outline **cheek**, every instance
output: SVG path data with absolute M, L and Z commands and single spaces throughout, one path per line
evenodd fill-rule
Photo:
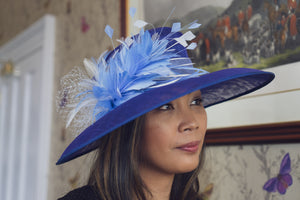
M 170 157 L 171 154 L 174 147 L 173 148 L 176 138 L 176 130 L 174 130 L 174 126 L 171 125 L 171 122 L 166 123 L 166 121 L 160 119 L 154 118 L 145 118 L 147 119 L 145 123 L 141 149 L 142 161 L 143 163 L 153 167 L 159 168 L 166 164 L 166 157 Z
M 203 108 L 201 112 L 198 117 L 200 126 L 199 125 L 202 135 L 203 133 L 203 137 L 205 136 L 207 128 L 207 114 L 205 109 Z
M 142 143 L 145 150 L 153 152 L 162 151 L 167 151 L 170 147 L 171 149 L 172 141 L 173 141 L 176 134 L 176 131 L 171 124 L 172 123 L 166 123 L 164 120 L 154 119 L 153 118 L 148 120 L 148 122 L 151 121 L 151 123 L 145 123 L 145 128 L 144 130 Z

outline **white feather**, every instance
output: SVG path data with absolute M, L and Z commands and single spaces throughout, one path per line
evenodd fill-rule
M 180 37 L 187 41 L 190 41 L 196 37 L 191 31 L 189 31 L 185 33 Z
M 98 70 L 97 71 L 97 66 L 95 66 L 95 64 L 90 60 L 86 58 L 85 58 L 83 62 L 85 67 L 86 71 L 90 78 L 92 78 L 97 74 Z
M 141 28 L 147 25 L 148 23 L 142 20 L 137 20 L 136 22 L 135 20 L 134 26 L 139 27 L 137 28 Z
M 66 122 L 66 127 L 68 127 L 69 126 L 76 115 L 80 110 L 82 108 L 87 105 L 91 106 L 92 104 L 90 103 L 96 100 L 94 99 L 89 99 L 85 101 L 84 101 L 76 106 L 74 109 L 72 109 L 68 115 L 67 124 Z

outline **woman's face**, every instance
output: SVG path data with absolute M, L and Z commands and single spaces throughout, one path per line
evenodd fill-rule
M 207 119 L 206 112 L 201 103 L 201 91 L 196 91 L 173 101 L 158 108 L 146 114 L 145 127 L 142 142 L 142 159 L 140 167 L 144 170 L 153 170 L 165 173 L 171 173 L 173 174 L 190 172 L 198 166 L 199 162 L 199 158 L 202 147 L 207 126 Z

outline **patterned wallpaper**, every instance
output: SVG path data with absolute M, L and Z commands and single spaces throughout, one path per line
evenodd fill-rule
M 300 148 L 299 144 L 279 144 L 275 145 L 255 145 L 207 147 L 206 152 L 206 159 L 201 176 L 202 190 L 210 188 L 210 192 L 206 199 L 215 200 L 221 199 L 240 200 L 252 200 L 256 199 L 265 200 L 292 200 L 299 199 L 300 193 Z

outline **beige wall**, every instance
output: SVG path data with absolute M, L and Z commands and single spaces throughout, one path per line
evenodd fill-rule
M 82 65 L 82 60 L 86 57 L 93 57 L 97 58 L 104 50 L 111 47 L 111 42 L 104 32 L 105 25 L 108 24 L 115 29 L 115 38 L 120 38 L 120 0 L 39 0 L 28 0 L 24 1 L 18 0 L 0 0 L 0 46 L 12 39 L 44 15 L 51 14 L 56 17 L 56 38 L 55 61 L 55 74 L 53 98 L 55 100 L 60 77 L 70 71 L 73 66 L 78 65 Z M 61 166 L 56 166 L 55 163 L 65 148 L 74 137 L 65 131 L 60 119 L 55 110 L 54 101 L 53 120 L 50 162 L 49 165 L 49 186 L 48 199 L 56 199 L 64 194 L 68 191 L 85 183 L 89 168 L 84 165 L 88 162 L 86 157 L 71 162 Z M 82 17 L 84 17 L 89 28 L 86 32 L 82 31 Z

